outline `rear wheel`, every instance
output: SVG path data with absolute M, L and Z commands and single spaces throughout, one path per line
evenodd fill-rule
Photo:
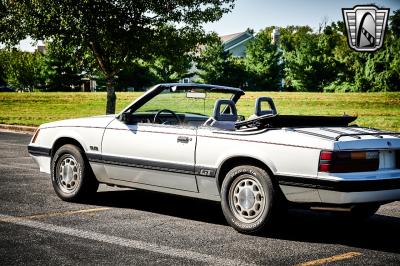
M 69 201 L 75 201 L 87 197 L 97 191 L 99 184 L 95 177 L 89 164 L 83 157 L 83 151 L 79 148 L 71 144 L 67 144 L 60 147 L 55 153 L 52 159 L 51 166 L 52 185 L 56 193 L 62 200 Z
M 265 170 L 254 166 L 246 165 L 236 167 L 228 172 L 221 186 L 221 204 L 224 215 L 228 223 L 236 230 L 243 233 L 254 233 L 262 230 L 265 226 L 271 222 L 275 198 L 275 190 L 269 175 Z

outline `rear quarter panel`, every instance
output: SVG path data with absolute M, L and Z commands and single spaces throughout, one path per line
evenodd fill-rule
M 249 135 L 218 131 L 214 129 L 201 128 L 198 130 L 196 156 L 196 165 L 213 168 L 217 168 L 226 160 L 233 157 L 242 156 L 250 157 L 259 160 L 268 166 L 274 175 L 292 175 L 309 177 L 311 176 L 316 177 L 319 157 L 321 149 L 333 150 L 333 143 L 329 141 L 321 140 L 304 136 L 284 130 L 272 130 L 261 133 Z

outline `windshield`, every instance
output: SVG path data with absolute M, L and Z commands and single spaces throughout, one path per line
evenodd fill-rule
M 224 93 L 201 89 L 177 89 L 169 88 L 166 89 L 139 108 L 135 113 L 153 113 L 165 109 L 170 110 L 178 114 L 195 114 L 207 116 L 211 116 L 214 108 L 215 101 L 219 99 L 232 99 L 234 95 L 233 93 Z

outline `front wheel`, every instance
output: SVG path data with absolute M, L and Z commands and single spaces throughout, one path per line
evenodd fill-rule
M 56 193 L 62 200 L 69 201 L 76 201 L 87 197 L 97 191 L 99 184 L 95 177 L 89 164 L 83 157 L 83 151 L 79 148 L 70 144 L 65 144 L 57 150 L 52 158 L 51 165 L 51 174 L 53 187 Z
M 236 230 L 243 233 L 254 233 L 262 230 L 265 226 L 271 222 L 275 198 L 275 191 L 270 177 L 266 171 L 254 166 L 246 165 L 236 167 L 228 172 L 221 186 L 221 204 L 224 215 L 228 223 Z

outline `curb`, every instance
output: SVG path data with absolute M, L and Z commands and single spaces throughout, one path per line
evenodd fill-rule
M 30 126 L 12 125 L 4 124 L 0 124 L 0 131 L 8 131 L 21 133 L 34 134 L 35 130 L 36 132 L 37 127 Z

